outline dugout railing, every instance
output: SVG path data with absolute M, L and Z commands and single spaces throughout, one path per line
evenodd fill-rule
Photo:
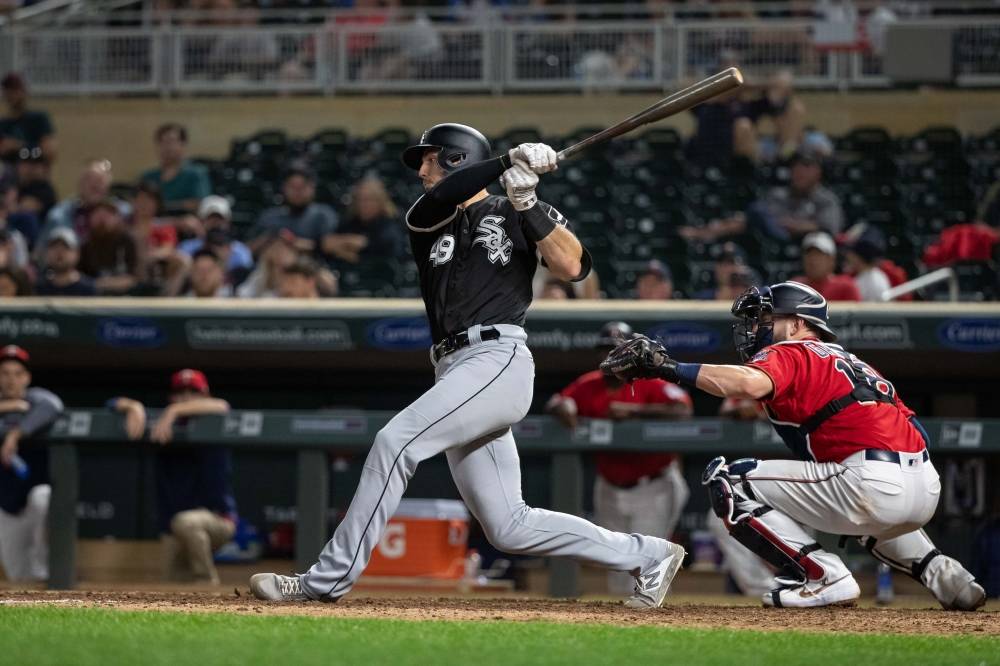
M 394 412 L 297 412 L 240 409 L 225 416 L 204 416 L 175 427 L 175 445 L 222 446 L 235 450 L 260 449 L 284 451 L 297 457 L 295 553 L 296 571 L 306 571 L 329 537 L 330 452 L 366 452 L 378 430 L 393 416 Z M 513 428 L 521 452 L 550 456 L 550 508 L 580 516 L 584 510 L 584 454 L 609 450 L 648 451 L 728 455 L 733 457 L 782 455 L 786 450 L 767 422 L 748 423 L 714 419 L 696 419 L 689 421 L 637 421 L 617 423 L 603 420 L 584 420 L 571 432 L 547 416 L 530 416 Z M 71 589 L 76 583 L 76 558 L 79 445 L 137 446 L 126 439 L 123 418 L 106 410 L 69 409 L 35 445 L 48 445 L 52 492 L 49 517 L 50 543 L 50 589 Z M 1000 452 L 1000 419 L 924 419 L 933 444 L 932 455 L 979 455 Z M 559 597 L 574 596 L 578 589 L 579 565 L 557 557 L 550 562 L 550 595 Z

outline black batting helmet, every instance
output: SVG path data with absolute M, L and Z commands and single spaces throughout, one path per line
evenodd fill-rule
M 426 150 L 433 149 L 440 151 L 437 160 L 444 171 L 452 171 L 472 163 L 489 159 L 491 152 L 491 146 L 483 134 L 470 126 L 454 123 L 445 123 L 431 127 L 423 133 L 418 144 L 406 148 L 402 155 L 402 160 L 405 165 L 414 170 L 419 170 Z
M 732 314 L 743 321 L 733 325 L 735 348 L 745 362 L 753 357 L 759 350 L 773 343 L 773 323 L 760 322 L 763 314 L 798 316 L 809 323 L 823 341 L 832 342 L 838 338 L 828 324 L 828 306 L 825 298 L 809 286 L 796 282 L 789 281 L 767 286 L 749 288 L 736 299 L 732 307 Z
M 614 321 L 604 324 L 601 329 L 595 348 L 600 349 L 610 349 L 616 347 L 622 342 L 629 339 L 633 335 L 633 330 L 630 325 L 622 321 Z

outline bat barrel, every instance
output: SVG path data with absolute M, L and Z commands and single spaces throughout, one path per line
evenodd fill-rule
M 743 77 L 737 68 L 731 67 L 688 87 L 674 93 L 628 118 L 557 153 L 557 158 L 562 161 L 592 146 L 624 134 L 636 128 L 685 111 L 723 93 L 731 91 L 743 84 Z

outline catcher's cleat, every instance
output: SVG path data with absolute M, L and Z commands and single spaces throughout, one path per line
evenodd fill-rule
M 764 607 L 789 608 L 802 608 L 828 606 L 853 606 L 860 595 L 860 589 L 854 577 L 849 573 L 834 582 L 812 581 L 803 582 L 797 581 L 793 583 L 773 590 L 763 595 L 762 599 Z M 780 583 L 784 579 L 778 579 Z
M 662 605 L 671 585 L 672 581 L 681 567 L 686 552 L 682 546 L 668 542 L 668 555 L 654 567 L 636 576 L 636 583 L 633 595 L 623 603 L 627 608 L 641 609 L 656 608 Z

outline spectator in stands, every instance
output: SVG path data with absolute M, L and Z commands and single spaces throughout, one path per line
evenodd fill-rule
M 802 244 L 802 261 L 805 275 L 792 278 L 797 282 L 810 286 L 830 301 L 861 301 L 861 296 L 854 279 L 849 276 L 834 273 L 837 252 L 834 238 L 825 232 L 815 232 L 806 236 Z
M 273 297 L 277 295 L 280 276 L 288 266 L 295 262 L 300 253 L 297 248 L 299 242 L 291 231 L 286 229 L 281 231 L 275 236 L 268 237 L 259 251 L 259 257 L 254 269 L 242 284 L 237 288 L 237 295 L 241 298 L 252 298 Z
M 605 528 L 626 533 L 640 533 L 670 538 L 690 494 L 676 455 L 668 453 L 626 453 L 619 451 L 597 454 L 596 459 L 596 478 L 594 488 L 595 523 Z M 575 430 L 579 418 L 612 419 L 618 421 L 644 418 L 682 420 L 691 418 L 693 411 L 691 398 L 683 388 L 660 379 L 641 379 L 627 386 L 616 378 L 595 370 L 582 375 L 548 401 L 545 409 L 569 430 Z M 595 365 L 605 358 L 607 353 L 633 332 L 625 322 L 609 322 L 603 326 L 596 347 Z M 623 572 L 608 572 L 609 591 L 613 593 L 627 592 L 635 579 Z
M 651 260 L 637 276 L 636 281 L 636 295 L 639 300 L 668 300 L 673 298 L 673 285 L 672 274 L 668 266 L 659 260 Z
M 198 213 L 200 224 L 200 236 L 183 241 L 179 246 L 180 251 L 191 256 L 203 248 L 208 247 L 223 261 L 226 268 L 227 282 L 234 285 L 239 285 L 253 269 L 254 264 L 253 255 L 247 246 L 240 241 L 231 238 L 231 208 L 228 200 L 222 196 L 211 195 L 202 200 Z
M 313 171 L 301 163 L 293 163 L 285 175 L 283 186 L 284 205 L 265 210 L 261 215 L 254 230 L 251 232 L 249 246 L 255 255 L 259 254 L 262 248 L 282 230 L 287 230 L 294 234 L 297 249 L 314 254 L 321 248 L 322 239 L 338 230 L 338 217 L 330 206 L 315 202 L 315 191 L 316 177 Z
M 177 230 L 170 222 L 159 217 L 162 207 L 159 189 L 153 182 L 141 182 L 132 201 L 133 211 L 129 226 L 139 254 L 138 261 L 144 268 L 142 281 L 152 293 L 175 297 L 181 290 L 189 263 L 188 256 L 177 251 Z
M 745 214 L 739 213 L 728 218 L 713 220 L 705 227 L 683 227 L 679 229 L 680 235 L 690 240 L 704 242 L 741 235 L 751 226 L 772 239 L 782 241 L 797 240 L 812 232 L 821 231 L 831 234 L 839 233 L 843 224 L 843 213 L 838 197 L 822 184 L 822 158 L 814 151 L 797 152 L 792 159 L 789 185 L 772 188 L 764 198 L 751 205 Z
M 231 410 L 226 401 L 212 397 L 206 377 L 199 370 L 183 369 L 171 376 L 169 403 L 148 433 L 150 440 L 162 446 L 157 457 L 156 476 L 158 499 L 158 519 L 166 567 L 165 575 L 168 580 L 219 583 L 219 576 L 213 561 L 213 552 L 234 537 L 237 518 L 235 502 L 230 484 L 231 464 L 229 451 L 223 448 L 199 446 L 171 447 L 174 426 L 195 417 L 207 415 L 224 415 Z M 141 402 L 124 396 L 108 400 L 108 407 L 125 416 L 125 429 L 130 439 L 141 439 L 146 427 L 146 410 Z
M 22 296 L 28 296 L 32 295 L 31 281 L 25 271 L 11 267 L 0 268 L 0 298 L 12 298 Z
M 314 260 L 307 256 L 300 256 L 290 265 L 285 267 L 281 274 L 278 286 L 278 295 L 283 298 L 318 299 L 320 296 L 317 284 L 320 269 Z
M 12 582 L 43 581 L 48 578 L 48 563 L 47 520 L 51 490 L 48 477 L 48 456 L 46 447 L 32 445 L 31 438 L 53 424 L 63 410 L 62 400 L 46 389 L 31 386 L 30 357 L 27 351 L 15 345 L 8 345 L 0 350 L 0 429 L 3 433 L 3 441 L 0 447 L 0 562 L 8 580 Z
M 82 245 L 79 265 L 81 272 L 95 279 L 95 285 L 99 293 L 109 295 L 125 295 L 138 284 L 143 272 L 135 240 L 127 228 L 119 209 L 113 201 L 107 200 L 93 207 L 88 222 L 90 233 Z
M 206 247 L 196 251 L 191 260 L 189 297 L 202 298 L 220 298 L 233 296 L 233 290 L 232 285 L 226 284 L 224 263 L 216 253 Z
M 714 287 L 696 293 L 694 297 L 701 300 L 719 300 L 732 301 L 748 287 L 761 284 L 760 278 L 753 269 L 746 265 L 746 254 L 740 246 L 731 241 L 725 243 L 719 248 L 713 268 Z
M 56 153 L 55 131 L 47 112 L 28 109 L 28 93 L 26 83 L 20 75 L 10 72 L 0 80 L 0 89 L 7 107 L 7 114 L 0 118 L 0 159 L 7 161 L 15 161 L 22 148 L 32 149 L 39 148 L 48 164 L 55 161 Z
M 142 182 L 151 182 L 159 187 L 165 215 L 180 215 L 196 211 L 201 200 L 211 193 L 211 184 L 207 170 L 201 165 L 191 163 L 187 158 L 188 131 L 185 127 L 177 123 L 167 123 L 156 129 L 155 140 L 159 161 L 159 167 L 146 171 L 141 177 Z
M 86 242 L 88 236 L 91 213 L 95 207 L 109 201 L 113 203 L 122 217 L 126 218 L 132 213 L 129 203 L 110 196 L 110 188 L 113 181 L 112 164 L 107 160 L 99 159 L 87 161 L 78 180 L 78 191 L 76 196 L 61 202 L 51 209 L 35 244 L 36 259 L 41 259 L 40 254 L 46 248 L 48 235 L 57 227 L 68 227 L 74 230 L 81 242 Z
M 357 183 L 352 190 L 348 213 L 344 222 L 337 227 L 336 232 L 322 237 L 322 251 L 336 261 L 355 265 L 368 258 L 392 259 L 403 256 L 405 239 L 398 211 L 382 181 L 369 175 Z
M 877 228 L 867 226 L 853 234 L 849 232 L 845 250 L 844 268 L 846 273 L 853 276 L 858 288 L 862 301 L 882 302 L 883 295 L 891 286 L 891 281 L 880 266 L 886 248 L 884 236 Z
M 758 159 L 758 139 L 757 124 L 762 117 L 773 117 L 777 133 L 777 142 L 781 146 L 791 143 L 800 135 L 805 113 L 804 105 L 793 96 L 792 75 L 787 70 L 775 73 L 765 86 L 747 86 L 692 108 L 696 120 L 696 130 L 688 145 L 688 155 L 696 164 L 726 166 L 735 158 L 741 158 L 745 166 L 752 166 Z M 723 67 L 736 65 L 735 53 L 723 51 L 722 60 Z
M 43 271 L 36 282 L 35 291 L 39 296 L 94 296 L 98 292 L 92 279 L 80 273 L 77 268 L 80 256 L 78 240 L 74 231 L 70 228 L 62 227 L 55 230 L 48 238 L 44 256 Z

